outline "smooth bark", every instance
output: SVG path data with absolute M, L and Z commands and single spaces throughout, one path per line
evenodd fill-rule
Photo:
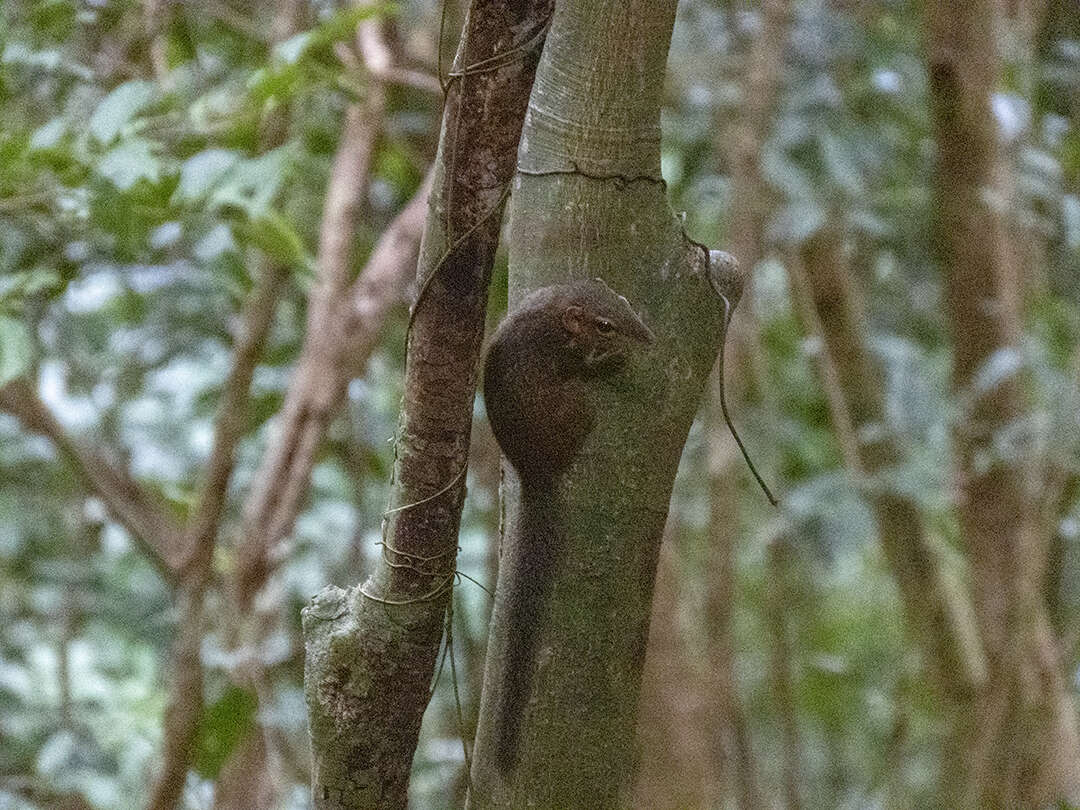
M 952 432 L 957 454 L 958 513 L 972 574 L 975 611 L 988 664 L 988 677 L 971 709 L 959 719 L 953 744 L 964 752 L 961 773 L 947 774 L 951 807 L 1039 807 L 1061 800 L 1080 804 L 1080 749 L 1075 712 L 1062 674 L 1057 640 L 1053 636 L 1042 595 L 1047 540 L 1038 520 L 1035 482 L 1039 465 L 1029 444 L 1010 449 L 999 440 L 1021 423 L 1028 411 L 1026 376 L 1022 366 L 999 373 L 1003 362 L 1020 355 L 1019 278 L 1001 199 L 1005 170 L 990 102 L 1000 70 L 994 27 L 996 4 L 990 0 L 927 5 L 930 93 L 939 154 L 936 179 L 937 245 L 946 275 L 946 310 L 953 334 L 953 388 L 962 409 Z
M 733 793 L 741 810 L 763 807 L 749 731 L 736 687 L 735 668 L 736 653 L 731 618 L 736 595 L 736 541 L 738 533 L 740 484 L 748 474 L 723 417 L 720 398 L 721 364 L 717 364 L 705 411 L 705 426 L 708 438 L 709 529 L 710 541 L 704 567 L 705 589 L 704 623 L 709 663 L 708 693 L 716 708 L 702 719 L 710 726 L 715 757 L 724 764 L 724 783 L 711 799 L 717 805 Z M 732 200 L 729 216 L 730 249 L 746 269 L 748 293 L 752 293 L 753 270 L 764 254 L 764 224 L 773 199 L 759 167 L 762 146 L 769 135 L 775 104 L 783 82 L 784 54 L 790 23 L 791 10 L 787 0 L 768 0 L 761 5 L 761 24 L 749 47 L 742 80 L 742 106 L 718 147 L 727 157 L 731 172 Z M 742 317 L 726 337 L 730 391 L 736 395 L 750 388 L 757 327 L 752 318 Z
M 600 417 L 577 460 L 560 482 L 556 495 L 566 552 L 540 634 L 538 666 L 520 740 L 521 757 L 506 779 L 497 772 L 493 721 L 507 635 L 503 582 L 497 587 L 468 806 L 474 808 L 566 807 L 613 808 L 628 798 L 639 691 L 658 550 L 679 455 L 715 358 L 723 324 L 723 307 L 716 284 L 736 303 L 742 276 L 722 257 L 710 264 L 708 251 L 687 239 L 666 200 L 659 164 L 659 108 L 675 2 L 607 1 L 557 4 L 529 107 L 515 182 L 510 234 L 510 306 L 535 288 L 571 279 L 600 277 L 629 300 L 657 335 L 657 342 L 620 375 L 618 384 L 597 395 Z M 499 578 L 518 567 L 506 556 L 517 553 L 513 483 L 504 491 L 508 513 Z

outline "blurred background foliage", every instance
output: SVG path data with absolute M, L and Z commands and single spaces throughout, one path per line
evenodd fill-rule
M 124 0 L 12 0 L 0 16 L 0 385 L 28 377 L 65 430 L 125 469 L 182 520 L 192 507 L 243 303 L 261 256 L 290 269 L 259 367 L 213 568 L 220 577 L 230 572 L 241 506 L 267 443 L 303 339 L 325 191 L 347 104 L 368 94 L 370 76 L 338 55 L 361 16 L 377 15 L 402 63 L 435 77 L 442 6 L 421 0 L 361 8 L 311 0 L 301 32 L 272 43 L 273 4 L 209 0 L 177 2 L 155 23 L 148 4 Z M 740 306 L 744 350 L 729 367 L 733 414 L 765 475 L 784 494 L 782 512 L 772 513 L 742 467 L 728 517 L 738 530 L 732 605 L 736 686 L 764 796 L 810 807 L 925 807 L 936 780 L 941 727 L 863 496 L 847 469 L 816 362 L 823 342 L 800 314 L 787 273 L 803 245 L 828 228 L 841 231 L 863 299 L 869 347 L 883 374 L 887 429 L 905 451 L 888 484 L 915 498 L 954 578 L 966 578 L 954 513 L 948 435 L 957 410 L 948 385 L 951 345 L 942 310 L 942 280 L 931 242 L 933 155 L 920 2 L 799 0 L 791 5 L 776 102 L 755 149 L 765 220 L 752 292 Z M 143 805 L 161 742 L 168 646 L 178 617 L 168 588 L 128 534 L 49 441 L 0 413 L 0 809 L 61 807 L 119 810 Z M 349 385 L 347 407 L 331 424 L 286 553 L 259 598 L 260 631 L 239 641 L 228 601 L 214 594 L 202 647 L 207 705 L 182 803 L 189 808 L 215 807 L 215 785 L 230 756 L 254 734 L 267 746 L 273 808 L 309 806 L 299 609 L 324 583 L 354 584 L 375 552 L 393 452 L 407 309 L 397 306 L 363 374 Z M 1049 598 L 1074 691 L 1080 649 L 1080 213 L 1080 12 L 1072 3 L 1049 3 L 1036 37 L 1024 43 L 1001 25 L 1006 68 L 992 104 L 1015 179 L 1008 217 L 1022 251 L 1027 318 L 1022 360 L 1033 370 L 1034 404 L 1027 424 L 1045 455 L 1075 481 L 1055 512 Z M 734 201 L 727 125 L 745 103 L 745 70 L 763 15 L 754 3 L 681 0 L 669 68 L 663 165 L 673 204 L 694 239 L 728 246 Z M 708 480 L 710 442 L 727 441 L 701 423 L 691 431 L 674 497 L 668 541 L 678 582 L 673 601 L 675 643 L 693 671 L 709 671 L 707 588 L 711 526 Z M 391 83 L 358 226 L 354 274 L 393 215 L 414 194 L 434 153 L 441 110 L 440 94 Z M 456 808 L 465 782 L 457 710 L 445 670 L 427 717 L 414 771 L 412 801 L 415 808 Z M 497 455 L 479 409 L 458 568 L 485 583 L 493 583 L 497 536 Z M 456 591 L 455 632 L 467 735 L 476 710 L 489 600 L 466 580 Z M 505 261 L 493 288 L 492 322 L 504 306 Z M 254 658 L 263 674 L 256 687 L 235 676 Z M 450 3 L 445 38 L 460 29 L 463 7 Z M 667 732 L 642 726 L 643 753 Z M 796 794 L 785 786 L 795 757 Z M 710 750 L 714 774 L 729 768 Z M 1007 374 L 1014 357 L 985 374 Z

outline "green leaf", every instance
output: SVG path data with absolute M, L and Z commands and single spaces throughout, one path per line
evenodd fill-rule
M 91 117 L 88 126 L 89 133 L 102 144 L 108 144 L 118 136 L 125 125 L 142 109 L 152 102 L 157 91 L 153 82 L 142 80 L 135 80 L 119 85 L 101 101 Z
M 249 222 L 243 230 L 243 235 L 249 242 L 280 263 L 292 267 L 310 268 L 315 261 L 306 250 L 299 234 L 286 218 L 276 211 L 268 210 Z
M 0 315 L 0 386 L 24 374 L 29 370 L 32 357 L 32 343 L 28 329 L 22 321 L 8 316 Z
M 825 224 L 825 210 L 819 203 L 811 199 L 793 200 L 782 208 L 769 222 L 766 230 L 768 240 L 789 245 L 799 245 L 819 230 Z
M 295 35 L 277 45 L 274 50 L 274 55 L 279 59 L 289 64 L 295 64 L 313 49 L 330 43 L 352 37 L 357 24 L 363 20 L 386 15 L 395 11 L 395 5 L 391 4 L 376 5 L 349 6 L 337 12 L 324 22 L 312 29 Z
M 46 150 L 57 146 L 67 131 L 67 123 L 62 117 L 58 116 L 37 129 L 32 135 L 29 142 L 29 150 Z
M 267 153 L 257 158 L 238 162 L 210 198 L 209 205 L 212 209 L 227 207 L 238 208 L 254 219 L 269 208 L 283 180 L 290 174 L 295 155 L 295 149 L 287 145 Z
M 1065 243 L 1069 249 L 1075 251 L 1080 249 L 1080 197 L 1069 193 L 1062 198 L 1062 221 Z
M 816 187 L 809 175 L 788 156 L 778 144 L 769 142 L 763 146 L 760 161 L 760 168 L 766 181 L 789 198 L 795 199 L 808 198 L 814 194 Z
M 161 167 L 160 161 L 153 155 L 154 144 L 142 139 L 134 138 L 123 142 L 106 154 L 97 165 L 98 172 L 122 191 L 127 191 L 142 178 L 156 183 L 160 177 Z
M 56 288 L 62 283 L 59 273 L 53 269 L 38 267 L 33 269 L 3 276 L 0 280 L 0 302 L 15 300 L 19 305 L 25 297 Z
M 259 702 L 253 692 L 231 685 L 220 698 L 206 710 L 198 729 L 195 754 L 193 762 L 194 769 L 202 776 L 209 779 L 216 778 L 222 766 L 236 747 L 255 727 L 255 716 Z
M 25 42 L 13 41 L 7 44 L 0 59 L 0 63 L 19 65 L 29 69 L 40 70 L 48 72 L 55 72 L 66 71 L 83 81 L 90 82 L 96 79 L 94 72 L 88 68 L 72 60 L 66 58 L 63 52 L 57 49 L 35 50 Z
M 293 97 L 302 79 L 302 72 L 295 64 L 283 64 L 278 61 L 268 66 L 255 71 L 247 81 L 247 88 L 251 97 L 257 105 L 261 106 L 270 99 L 284 100 Z
M 285 40 L 275 47 L 274 54 L 283 61 L 289 64 L 296 64 L 316 38 L 313 31 L 306 31 L 297 34 Z
M 229 150 L 213 148 L 198 153 L 189 158 L 181 165 L 179 182 L 172 198 L 173 203 L 197 201 L 206 195 L 213 187 L 239 160 L 238 153 Z
M 853 196 L 857 196 L 864 193 L 862 178 L 859 166 L 859 161 L 852 144 L 826 131 L 819 136 L 822 159 L 829 176 L 834 183 L 845 192 Z

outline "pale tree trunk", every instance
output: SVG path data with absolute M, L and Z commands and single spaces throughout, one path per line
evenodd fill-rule
M 677 525 L 667 532 L 660 552 L 639 711 L 637 767 L 632 805 L 640 810 L 682 810 L 708 806 L 706 799 L 719 777 L 718 760 L 713 754 L 703 717 L 711 710 L 695 658 L 701 658 L 688 642 L 687 624 L 679 609 L 687 594 L 682 585 L 683 567 L 674 543 L 680 529 Z
M 340 49 L 340 58 L 367 78 L 367 96 L 346 108 L 344 126 L 329 177 L 320 228 L 316 281 L 310 296 L 304 343 L 272 435 L 245 503 L 243 531 L 232 578 L 232 593 L 239 608 L 246 609 L 282 555 L 279 547 L 290 532 L 307 493 L 311 473 L 329 425 L 341 409 L 349 381 L 364 370 L 390 311 L 404 301 L 407 286 L 413 280 L 430 187 L 430 173 L 407 205 L 384 230 L 359 275 L 351 280 L 356 223 L 369 186 L 370 169 L 384 125 L 386 84 L 403 78 L 379 22 L 367 19 L 358 24 L 356 43 L 359 57 L 347 48 Z M 374 5 L 365 0 L 357 6 Z
M 738 504 L 741 478 L 747 472 L 722 415 L 718 366 L 705 411 L 705 425 L 708 443 L 709 521 L 710 542 L 704 567 L 706 648 L 709 671 L 705 683 L 715 708 L 701 718 L 710 727 L 715 755 L 723 766 L 723 779 L 710 799 L 716 805 L 733 793 L 740 808 L 748 810 L 764 806 L 759 790 L 749 732 L 736 689 L 734 640 L 730 621 L 736 594 L 736 543 L 739 518 Z M 752 294 L 752 270 L 764 255 L 763 232 L 772 198 L 759 169 L 761 149 L 768 135 L 776 99 L 782 85 L 785 46 L 788 35 L 791 9 L 787 0 L 767 0 L 761 6 L 761 25 L 747 53 L 743 82 L 743 104 L 722 145 L 731 167 L 732 195 L 729 229 L 731 250 L 747 271 L 747 294 Z M 756 339 L 753 319 L 744 316 L 728 336 L 733 393 L 748 388 L 745 376 L 752 373 Z
M 1046 541 L 1036 507 L 1038 465 L 1028 445 L 1002 443 L 1007 431 L 1015 430 L 1029 409 L 1024 371 L 1001 371 L 1018 352 L 1022 313 L 1018 309 L 1019 295 L 1002 287 L 1018 283 L 1000 199 L 1003 166 L 989 100 L 1000 70 L 994 33 L 995 4 L 989 0 L 962 3 L 928 4 L 930 90 L 939 152 L 937 183 L 938 245 L 946 274 L 946 302 L 954 340 L 953 387 L 962 409 L 955 427 L 959 519 L 972 572 L 976 615 L 988 664 L 988 677 L 971 710 L 959 723 L 954 744 L 965 752 L 962 772 L 949 775 L 953 807 L 1039 807 L 1060 799 L 1080 803 L 1080 745 L 1075 717 L 1041 591 L 1046 555 Z
M 507 476 L 507 523 L 491 630 L 469 801 L 470 808 L 617 807 L 629 799 L 638 698 L 658 551 L 679 455 L 714 361 L 723 326 L 723 306 L 716 287 L 736 302 L 742 281 L 732 264 L 687 239 L 667 202 L 660 174 L 659 114 L 666 57 L 675 10 L 674 0 L 570 0 L 557 5 L 526 118 L 514 191 L 510 237 L 510 304 L 515 305 L 528 291 L 554 283 L 599 277 L 629 300 L 658 338 L 620 374 L 617 389 L 605 391 L 595 424 L 578 459 L 561 480 L 555 496 L 566 554 L 557 569 L 538 644 L 537 668 L 521 731 L 519 760 L 507 776 L 495 765 L 495 713 L 505 660 L 508 574 L 519 570 L 514 476 Z
M 939 691 L 945 707 L 968 703 L 985 677 L 985 663 L 967 599 L 943 569 L 940 554 L 931 542 L 918 503 L 910 496 L 896 491 L 888 482 L 888 473 L 904 458 L 896 437 L 885 428 L 884 372 L 871 356 L 864 327 L 866 312 L 841 235 L 828 228 L 805 243 L 800 255 L 788 261 L 792 295 L 809 333 L 818 333 L 823 340 L 819 363 L 833 421 L 842 445 L 853 448 L 844 453 L 853 472 L 862 479 L 866 499 L 874 516 L 879 538 L 902 600 L 908 633 L 921 647 L 934 685 Z
M 405 393 L 381 560 L 367 581 L 350 591 L 328 587 L 304 610 L 305 682 L 312 742 L 312 797 L 317 810 L 392 810 L 406 807 L 408 778 L 434 671 L 453 581 L 474 395 L 489 280 L 500 229 L 500 221 L 528 96 L 551 10 L 551 1 L 473 0 L 448 89 L 434 183 L 417 272 L 420 291 L 412 314 L 406 357 Z
M 795 693 L 792 630 L 788 617 L 793 605 L 799 604 L 791 592 L 792 566 L 795 550 L 791 538 L 784 533 L 771 541 L 766 551 L 765 615 L 771 638 L 771 681 L 774 709 L 780 721 L 782 742 L 782 774 L 784 805 L 785 810 L 799 810 L 802 806 L 800 793 L 801 749 L 798 722 L 798 707 Z

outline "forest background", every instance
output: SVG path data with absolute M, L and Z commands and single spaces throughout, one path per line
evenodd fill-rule
M 448 66 L 465 9 L 421 0 L 379 4 L 40 0 L 5 2 L 0 20 L 0 773 L 0 809 L 162 807 L 162 772 L 179 772 L 176 808 L 307 808 L 309 769 L 300 610 L 324 584 L 355 585 L 377 561 L 402 389 L 405 332 Z M 1001 225 L 977 238 L 1002 255 L 997 318 L 1017 340 L 985 356 L 963 386 L 954 371 L 976 325 L 957 319 L 940 237 L 943 220 L 941 78 L 922 2 L 680 2 L 668 66 L 662 171 L 691 238 L 731 251 L 753 274 L 728 340 L 727 392 L 734 420 L 783 505 L 772 511 L 748 473 L 710 398 L 686 445 L 660 561 L 641 705 L 635 802 L 639 807 L 932 807 L 959 721 L 955 682 L 1024 665 L 1026 647 L 995 647 L 989 597 L 1022 583 L 1038 597 L 1015 620 L 1037 650 L 1055 731 L 1028 727 L 1056 751 L 1073 743 L 1080 642 L 1080 9 L 1070 2 L 982 2 L 997 53 L 987 85 L 997 183 L 980 198 Z M 490 601 L 498 558 L 498 453 L 478 405 L 460 539 L 453 631 L 462 720 L 447 668 L 441 672 L 414 761 L 410 803 L 417 809 L 460 807 L 466 783 L 462 743 L 475 729 Z M 999 494 L 1003 479 L 1024 505 L 1026 541 L 995 562 L 993 531 L 975 529 L 965 506 Z M 505 311 L 506 259 L 498 257 L 488 318 L 493 325 Z M 166 711 L 183 687 L 203 695 L 198 712 Z M 995 427 L 974 450 L 962 437 L 982 417 Z M 175 666 L 184 650 L 194 654 L 194 670 Z

